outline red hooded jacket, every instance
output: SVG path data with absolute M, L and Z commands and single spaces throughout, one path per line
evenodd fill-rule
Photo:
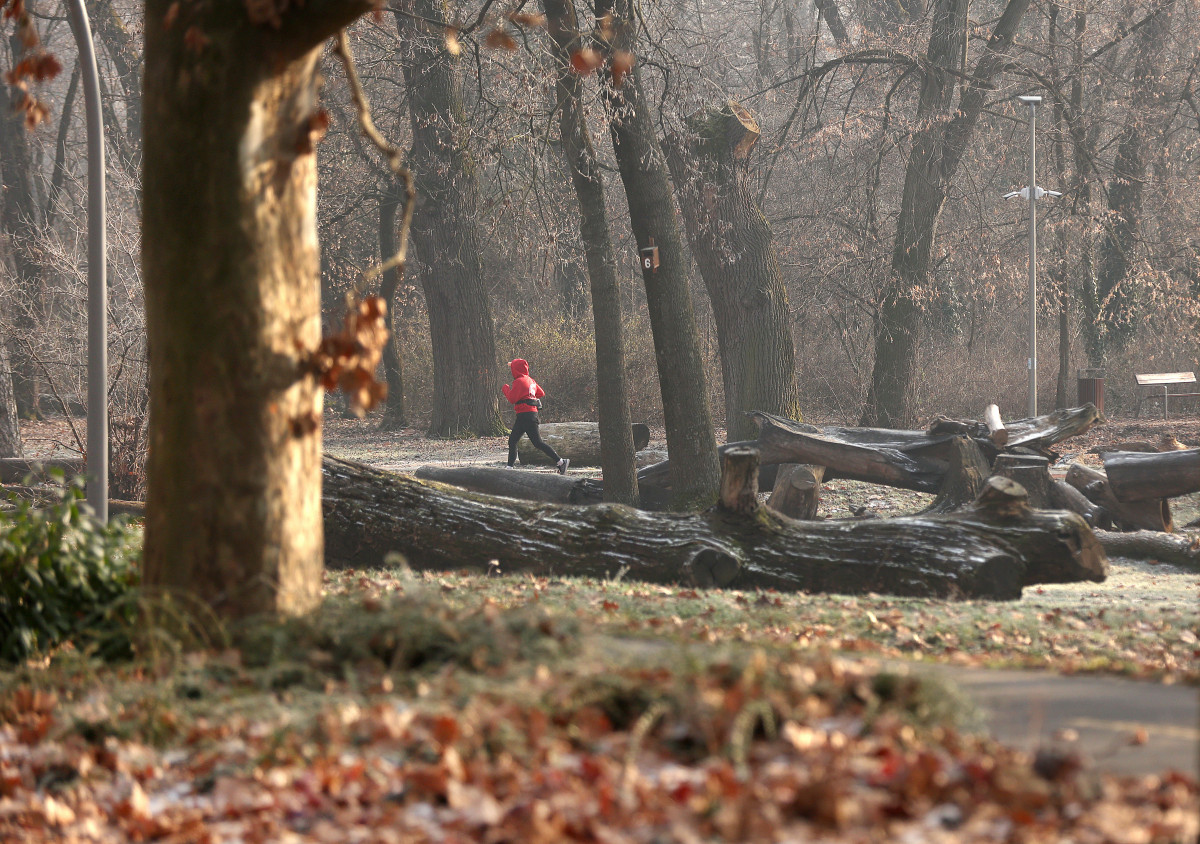
M 510 364 L 510 369 L 514 378 L 512 385 L 502 385 L 502 391 L 506 399 L 514 405 L 517 413 L 537 413 L 538 407 L 528 404 L 517 404 L 523 399 L 537 399 L 544 396 L 545 392 L 529 374 L 529 368 L 526 360 L 518 358 L 513 360 Z

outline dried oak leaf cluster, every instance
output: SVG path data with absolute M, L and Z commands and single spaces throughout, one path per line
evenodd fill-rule
M 360 417 L 385 399 L 387 394 L 386 384 L 378 382 L 375 377 L 389 333 L 386 324 L 386 304 L 382 297 L 374 296 L 349 302 L 340 332 L 323 337 L 317 349 L 309 355 L 306 364 L 307 371 L 315 375 L 326 390 L 341 389 L 348 397 L 351 409 Z
M 42 47 L 36 28 L 23 0 L 0 0 L 3 21 L 16 20 L 16 34 L 22 50 L 21 56 L 14 67 L 5 73 L 5 80 L 17 93 L 12 106 L 15 111 L 23 113 L 26 128 L 33 129 L 49 116 L 49 108 L 29 92 L 29 82 L 41 83 L 54 78 L 63 69 L 58 59 Z

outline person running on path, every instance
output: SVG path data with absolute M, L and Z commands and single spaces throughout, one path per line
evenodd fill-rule
M 526 360 L 518 358 L 509 363 L 514 380 L 511 385 L 505 384 L 501 388 L 506 399 L 513 404 L 516 412 L 516 420 L 510 433 L 508 444 L 508 468 L 515 468 L 517 456 L 517 445 L 523 435 L 527 435 L 534 446 L 544 452 L 555 464 L 557 472 L 565 476 L 570 460 L 559 456 L 552 447 L 540 438 L 538 409 L 541 405 L 540 399 L 545 395 L 544 389 L 529 375 L 529 367 Z
M 500 390 L 516 409 L 517 418 L 509 435 L 509 468 L 516 468 L 517 456 L 517 444 L 523 436 L 528 436 L 531 444 L 543 451 L 552 460 L 559 474 L 566 474 L 566 469 L 571 461 L 558 455 L 557 451 L 543 441 L 538 430 L 538 409 L 541 405 L 540 399 L 547 393 L 529 374 L 529 362 L 518 357 L 508 366 L 512 373 L 512 383 L 501 385 Z

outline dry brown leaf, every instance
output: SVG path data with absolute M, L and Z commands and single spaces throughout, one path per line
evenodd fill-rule
M 495 49 L 502 49 L 510 51 L 516 50 L 518 44 L 506 28 L 502 27 L 498 27 L 489 32 L 485 39 L 485 45 L 490 48 Z

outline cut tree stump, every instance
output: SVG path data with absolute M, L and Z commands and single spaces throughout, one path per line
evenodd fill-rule
M 799 520 L 811 520 L 816 518 L 820 497 L 820 491 L 824 475 L 824 467 L 810 464 L 784 464 L 779 466 L 774 486 L 766 505 L 782 515 Z
M 485 571 L 494 559 L 502 571 L 607 578 L 620 574 L 651 582 L 753 589 L 999 599 L 1016 599 L 1024 586 L 1036 583 L 1104 579 L 1107 560 L 1087 525 L 1076 514 L 1034 511 L 1024 505 L 1019 485 L 998 488 L 972 508 L 951 515 L 846 523 L 796 523 L 759 506 L 745 513 L 750 496 L 730 485 L 723 500 L 734 505 L 695 514 L 655 514 L 611 504 L 582 507 L 516 501 L 448 488 L 327 456 L 323 462 L 326 563 L 334 568 L 384 566 L 392 552 L 400 553 L 414 569 Z M 732 474 L 748 479 L 756 476 L 743 461 Z M 1009 484 L 1004 479 L 992 479 L 988 484 Z
M 989 474 L 988 463 L 975 441 L 966 436 L 958 436 L 953 439 L 949 464 L 940 489 L 934 501 L 924 512 L 930 514 L 954 512 L 974 503 L 983 489 Z
M 1174 528 L 1168 499 L 1138 501 L 1125 503 L 1117 500 L 1110 487 L 1107 477 L 1103 473 L 1074 462 L 1069 468 L 1066 477 L 1066 482 L 1081 492 L 1084 496 L 1104 510 L 1115 525 L 1122 530 L 1149 530 L 1171 533 Z
M 992 467 L 992 475 L 1006 477 L 1019 483 L 1026 489 L 1029 505 L 1036 509 L 1049 509 L 1052 505 L 1051 487 L 1052 483 L 1049 471 L 1049 459 L 1040 455 L 1005 453 L 997 456 Z
M 569 459 L 572 466 L 601 466 L 599 424 L 592 422 L 564 422 L 560 423 L 544 423 L 539 426 L 539 434 L 544 441 L 555 449 L 560 456 Z M 531 444 L 527 437 L 523 437 L 518 445 L 518 455 L 521 462 L 533 465 L 550 465 L 550 459 Z M 649 427 L 642 423 L 632 424 L 635 452 L 645 449 L 649 441 Z
M 1200 448 L 1174 450 L 1157 453 L 1122 452 L 1105 452 L 1102 457 L 1110 489 L 1117 500 L 1125 503 L 1157 499 L 1171 498 L 1200 492 Z

